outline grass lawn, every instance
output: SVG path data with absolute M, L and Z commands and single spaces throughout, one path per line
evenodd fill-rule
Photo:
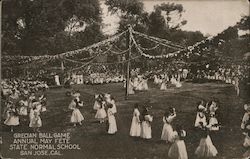
M 193 128 L 194 122 L 196 115 L 196 103 L 202 99 L 209 100 L 214 97 L 219 99 L 220 119 L 223 126 L 219 132 L 211 136 L 213 142 L 219 153 L 217 158 L 221 159 L 240 158 L 245 151 L 242 146 L 244 138 L 240 129 L 241 119 L 244 113 L 242 100 L 236 96 L 232 85 L 217 83 L 205 83 L 201 84 L 188 82 L 183 84 L 183 87 L 170 89 L 166 91 L 160 91 L 159 88 L 151 83 L 149 85 L 150 91 L 139 92 L 134 95 L 129 96 L 128 100 L 123 99 L 125 93 L 122 83 L 118 83 L 102 85 L 75 85 L 72 87 L 81 91 L 81 99 L 85 102 L 85 106 L 80 110 L 85 118 L 82 126 L 73 127 L 69 122 L 71 113 L 67 108 L 72 98 L 65 96 L 66 88 L 57 88 L 51 89 L 46 92 L 48 99 L 48 109 L 42 117 L 43 126 L 41 132 L 71 132 L 71 143 L 76 143 L 80 144 L 81 150 L 72 150 L 62 151 L 63 156 L 54 158 L 65 158 L 69 159 L 92 158 L 148 158 L 163 158 L 168 159 L 167 155 L 169 146 L 160 140 L 161 132 L 163 125 L 162 118 L 165 109 L 169 106 L 175 107 L 177 111 L 177 117 L 173 124 L 181 124 L 187 132 L 187 136 L 185 141 L 189 157 L 191 159 L 195 158 L 194 152 L 199 143 L 199 137 Z M 110 136 L 106 134 L 106 125 L 98 123 L 94 118 L 95 112 L 93 113 L 94 93 L 109 92 L 113 94 L 115 98 L 118 112 L 116 117 L 118 128 L 118 134 Z M 149 100 L 152 106 L 151 112 L 154 117 L 152 125 L 152 134 L 153 138 L 149 141 L 145 141 L 129 137 L 129 131 L 132 118 L 133 107 L 134 103 L 142 103 Z M 13 140 L 12 135 L 7 127 L 3 126 L 3 133 L 2 131 L 3 141 L 2 150 L 4 156 L 16 156 L 18 152 L 9 151 L 8 146 Z M 18 132 L 32 132 L 26 125 L 18 126 L 15 131 Z M 40 157 L 44 159 L 49 157 Z

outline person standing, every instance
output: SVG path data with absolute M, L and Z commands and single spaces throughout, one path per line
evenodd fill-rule
M 174 131 L 173 143 L 170 148 L 168 154 L 168 156 L 172 159 L 188 159 L 188 156 L 185 143 L 184 140 L 184 139 L 186 136 L 186 131 L 182 129 L 181 130 L 179 126 L 178 126 L 176 131 Z
M 199 145 L 196 150 L 195 153 L 195 154 L 198 158 L 202 158 L 215 157 L 218 153 L 218 152 L 216 148 L 213 144 L 209 134 L 209 130 L 201 121 L 201 137 Z
M 114 115 L 114 111 L 113 108 L 112 110 L 113 106 L 112 104 L 108 104 L 108 108 L 107 112 L 108 116 L 108 121 L 109 125 L 108 130 L 108 134 L 115 134 L 117 131 L 117 127 L 116 120 Z
M 130 136 L 135 137 L 140 137 L 141 133 L 141 123 L 140 118 L 139 105 L 136 103 L 134 107 L 134 109 L 132 121 L 130 129 Z
M 5 125 L 10 126 L 11 130 L 11 132 L 13 132 L 13 128 L 14 126 L 18 126 L 19 124 L 19 119 L 18 112 L 15 106 L 13 104 L 7 108 L 6 115 L 6 120 L 4 122 Z
M 148 112 L 148 108 L 145 107 L 144 111 L 142 115 L 143 115 L 142 127 L 141 132 L 141 137 L 144 139 L 150 139 L 152 138 L 152 134 L 151 123 L 153 120 L 153 116 L 151 116 Z
M 173 135 L 175 134 L 173 134 L 174 132 L 171 124 L 174 119 L 176 116 L 175 108 L 169 108 L 169 110 L 165 112 L 163 119 L 164 126 L 163 127 L 161 136 L 161 140 L 163 140 L 167 142 L 167 143 L 172 141 Z
M 70 122 L 74 124 L 75 127 L 77 123 L 80 125 L 82 125 L 82 120 L 83 122 L 84 118 L 82 114 L 79 109 L 79 107 L 82 107 L 83 105 L 83 103 L 78 101 L 76 100 L 78 99 L 74 99 L 75 104 L 73 105 L 72 105 L 71 109 L 73 110 L 72 113 L 70 120 Z

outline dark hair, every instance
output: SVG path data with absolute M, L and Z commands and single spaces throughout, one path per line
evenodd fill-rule
M 166 110 L 164 114 L 165 117 L 168 117 L 171 113 L 170 112 Z
M 169 107 L 169 111 L 170 113 L 174 113 L 174 108 L 173 107 Z
M 198 102 L 198 105 L 203 105 L 204 104 L 204 100 L 202 100 Z
M 108 103 L 107 106 L 108 108 L 112 108 L 114 106 L 112 104 Z

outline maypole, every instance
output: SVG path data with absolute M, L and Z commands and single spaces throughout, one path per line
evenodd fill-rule
M 131 53 L 132 41 L 131 37 L 132 39 L 131 34 L 132 36 L 132 28 L 133 27 L 129 26 L 128 31 L 128 50 L 129 48 L 127 55 L 127 65 L 126 80 L 126 90 L 125 99 L 128 99 L 129 91 L 130 74 L 130 59 Z

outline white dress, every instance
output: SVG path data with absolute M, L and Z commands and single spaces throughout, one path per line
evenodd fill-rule
M 94 110 L 98 110 L 99 107 L 100 109 L 100 104 L 97 100 L 97 99 L 99 95 L 97 94 L 95 94 L 95 100 L 93 108 Z
M 250 120 L 250 113 L 248 112 L 246 112 L 243 117 L 242 119 L 241 128 L 241 129 L 245 129 L 246 123 L 247 125 L 248 120 Z
M 128 94 L 135 94 L 134 90 L 133 89 L 133 85 L 131 81 L 130 80 L 128 87 Z
M 167 90 L 166 84 L 164 80 L 161 84 L 160 90 Z
M 188 159 L 188 157 L 185 143 L 183 139 L 180 139 L 177 133 L 178 132 L 174 132 L 174 142 L 171 146 L 168 153 L 168 156 L 173 159 Z
M 74 109 L 73 107 L 73 110 L 70 120 L 71 123 L 79 123 L 84 120 L 84 118 L 79 109 L 75 107 Z
M 60 84 L 59 76 L 57 75 L 55 75 L 55 82 L 58 87 Z
M 115 134 L 117 131 L 117 127 L 116 120 L 114 115 L 114 111 L 113 113 L 112 108 L 110 108 L 107 110 L 108 114 L 108 121 L 109 123 L 108 134 Z
M 197 156 L 201 158 L 212 157 L 216 156 L 218 153 L 218 152 L 214 145 L 213 144 L 211 139 L 209 135 L 208 134 L 205 138 L 201 138 L 199 145 L 196 150 L 195 153 Z
M 103 119 L 107 117 L 107 114 L 104 108 L 104 106 L 102 106 L 99 108 L 98 109 L 96 113 L 95 118 L 99 119 Z
M 206 126 L 208 127 L 210 131 L 218 131 L 219 130 L 218 121 L 215 117 L 211 117 L 209 120 L 209 124 Z
M 142 83 L 143 81 L 143 90 L 148 90 L 148 85 L 147 80 L 143 80 Z
M 42 126 L 42 122 L 40 116 L 40 111 L 36 110 L 38 109 L 33 110 L 33 108 L 31 112 L 30 110 L 30 120 L 29 127 L 36 128 L 38 128 Z
M 154 84 L 158 84 L 159 82 L 158 83 L 158 79 L 157 75 L 154 75 Z
M 165 140 L 168 144 L 168 142 L 172 142 L 173 141 L 174 133 L 173 129 L 170 123 L 172 122 L 172 121 L 176 116 L 177 115 L 172 115 L 168 117 L 165 117 L 164 115 L 163 120 L 164 125 L 163 127 L 161 136 L 161 140 Z
M 110 103 L 111 104 L 114 106 L 111 108 L 113 113 L 115 113 L 113 114 L 117 113 L 117 108 L 114 100 L 111 100 Z
M 134 87 L 137 88 L 135 89 L 140 91 L 143 90 L 143 81 L 139 81 L 138 85 Z
M 135 77 L 133 81 L 133 85 L 135 88 L 135 90 L 138 90 L 139 82 L 137 77 Z
M 137 137 L 139 137 L 141 134 L 141 127 L 140 118 L 139 120 L 140 113 L 138 109 L 136 109 L 138 108 L 134 109 L 132 121 L 130 131 L 130 136 Z
M 149 115 L 145 115 L 145 119 L 142 123 L 141 136 L 142 138 L 147 139 L 151 139 L 152 137 L 151 122 L 153 121 L 153 117 Z
M 22 99 L 20 102 L 23 104 L 20 108 L 19 113 L 20 115 L 27 116 L 28 114 L 28 103 L 29 105 L 28 101 L 23 101 Z
M 175 85 L 177 88 L 183 87 L 182 86 L 181 82 L 177 81 Z
M 246 147 L 250 147 L 250 138 L 247 134 L 244 140 L 243 146 Z
M 11 126 L 15 126 L 19 125 L 19 118 L 16 114 L 15 116 L 16 110 L 14 109 L 9 109 L 9 111 L 8 109 L 6 113 L 7 115 L 6 120 L 4 122 L 5 125 Z
M 207 125 L 206 118 L 205 114 L 202 112 L 197 112 L 195 123 L 195 127 L 200 127 L 200 125 L 201 127 L 200 122 L 202 122 L 204 127 L 205 126 Z

